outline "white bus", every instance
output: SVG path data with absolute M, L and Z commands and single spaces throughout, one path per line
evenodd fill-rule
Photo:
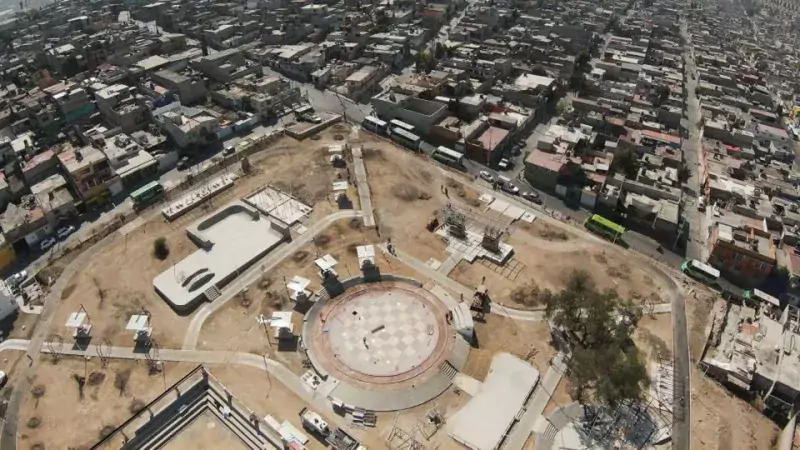
M 393 128 L 400 128 L 410 133 L 414 132 L 415 128 L 414 126 L 399 120 L 395 119 L 389 121 Z
M 420 140 L 419 136 L 416 135 L 401 128 L 391 128 L 391 137 L 394 141 L 411 149 L 415 150 L 415 151 L 419 149 Z
M 686 260 L 681 266 L 682 271 L 691 277 L 712 285 L 716 285 L 721 273 L 716 269 L 705 263 L 693 259 L 691 260 Z
M 362 128 L 379 135 L 385 135 L 388 130 L 388 126 L 387 122 L 381 120 L 373 116 L 366 116 L 362 123 Z
M 431 156 L 433 159 L 448 165 L 456 167 L 461 167 L 463 159 L 463 154 L 456 151 L 443 146 L 439 146 L 432 154 Z

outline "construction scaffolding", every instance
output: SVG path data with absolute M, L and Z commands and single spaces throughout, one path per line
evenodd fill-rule
M 426 440 L 430 440 L 435 435 L 438 430 L 444 426 L 446 422 L 443 414 L 437 408 L 438 404 L 436 404 L 421 417 L 417 420 L 417 428 L 422 435 Z

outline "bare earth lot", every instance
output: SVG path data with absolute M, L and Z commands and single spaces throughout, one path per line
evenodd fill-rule
M 153 291 L 152 282 L 154 277 L 198 248 L 186 236 L 185 227 L 208 212 L 202 207 L 171 223 L 165 222 L 159 213 L 150 213 L 147 221 L 124 237 L 118 235 L 114 241 L 92 258 L 91 262 L 73 279 L 64 291 L 51 331 L 62 335 L 66 341 L 72 341 L 64 325 L 69 314 L 83 306 L 88 312 L 96 339 L 107 339 L 116 345 L 131 345 L 131 335 L 123 329 L 131 314 L 147 310 L 152 314 L 155 340 L 163 347 L 175 348 L 179 346 L 190 318 L 178 315 Z M 335 142 L 322 140 L 303 145 L 285 137 L 254 158 L 253 173 L 237 180 L 234 187 L 220 194 L 209 202 L 209 210 L 246 195 L 269 183 L 284 188 L 315 207 L 314 216 L 328 215 L 337 206 L 328 201 L 332 181 L 337 177 L 337 170 L 328 163 L 327 144 Z M 170 252 L 168 259 L 162 262 L 152 256 L 153 242 L 161 236 L 166 237 Z M 296 162 L 304 160 L 305 166 Z

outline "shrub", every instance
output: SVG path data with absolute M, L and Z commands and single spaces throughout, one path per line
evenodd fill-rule
M 158 259 L 163 261 L 167 259 L 169 255 L 170 251 L 165 237 L 158 237 L 154 242 L 153 255 Z

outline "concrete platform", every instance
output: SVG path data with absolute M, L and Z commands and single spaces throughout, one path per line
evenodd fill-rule
M 219 293 L 218 289 L 233 280 L 246 268 L 289 237 L 289 229 L 283 225 L 271 220 L 244 203 L 236 201 L 199 220 L 186 229 L 190 239 L 201 248 L 153 279 L 154 288 L 174 309 L 185 312 L 194 308 L 211 293 Z

